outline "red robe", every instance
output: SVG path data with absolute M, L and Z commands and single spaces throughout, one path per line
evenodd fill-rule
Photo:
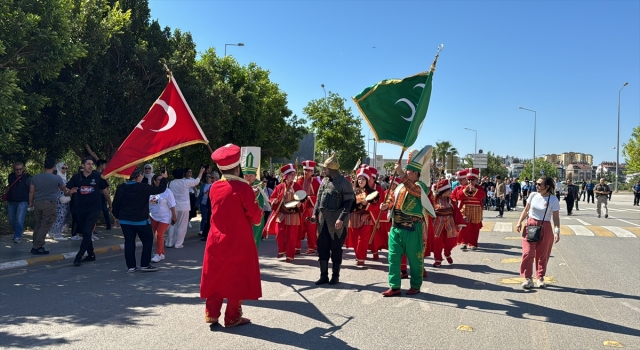
M 458 244 L 467 244 L 471 246 L 477 247 L 480 229 L 482 228 L 482 213 L 483 207 L 482 202 L 486 195 L 483 187 L 479 185 L 474 185 L 477 190 L 473 196 L 469 196 L 465 194 L 464 190 L 467 186 L 459 186 L 455 188 L 451 198 L 461 211 L 464 217 L 467 226 L 461 229 L 457 238 Z
M 253 225 L 259 225 L 262 219 L 262 211 L 257 202 L 256 197 L 251 186 L 245 182 L 238 180 L 224 179 L 215 182 L 210 188 L 211 214 L 209 235 L 205 248 L 200 291 L 201 298 L 228 298 L 238 300 L 257 299 L 262 297 L 260 272 L 257 249 L 253 235 Z
M 385 198 L 386 192 L 380 184 L 376 183 L 376 187 L 375 190 L 379 192 L 379 198 L 377 202 L 373 203 L 369 206 L 374 219 L 374 224 L 378 217 L 379 212 L 380 214 L 380 221 L 378 229 L 376 231 L 373 242 L 369 247 L 372 252 L 375 253 L 382 249 L 388 249 L 388 235 L 390 227 L 388 216 L 388 212 L 386 210 L 381 213 L 380 207 L 383 202 Z
M 308 240 L 315 242 L 316 235 L 316 231 L 310 232 L 306 232 L 310 230 L 315 230 L 316 225 L 306 221 L 306 219 L 312 217 L 315 204 L 316 204 L 317 196 L 318 191 L 321 184 L 321 181 L 319 177 L 312 177 L 310 180 L 310 188 L 305 188 L 304 178 L 300 178 L 296 183 L 304 190 L 307 192 L 307 198 L 304 202 L 302 215 L 301 218 L 302 219 L 301 232 L 298 240 L 303 240 L 306 236 Z M 314 236 L 310 240 L 309 238 L 310 234 Z

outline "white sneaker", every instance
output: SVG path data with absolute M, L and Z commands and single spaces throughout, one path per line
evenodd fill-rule
M 529 278 L 525 278 L 525 280 L 521 285 L 523 289 L 529 289 L 533 287 L 533 284 L 532 279 Z
M 539 288 L 546 288 L 546 285 L 544 281 L 544 277 L 542 277 L 537 279 L 536 286 Z
M 192 228 L 192 225 L 190 221 L 188 224 L 189 229 L 190 228 Z
M 20 243 L 21 242 L 21 238 L 14 238 L 14 243 Z
M 175 245 L 174 248 L 179 249 L 183 248 L 185 246 L 181 245 Z
M 54 240 L 59 241 L 67 241 L 68 239 L 68 238 L 61 236 L 57 236 L 59 237 L 55 237 Z
M 99 239 L 96 235 L 92 235 L 92 241 L 98 241 Z
M 82 239 L 83 238 L 79 235 L 74 235 L 76 236 L 73 236 L 69 239 L 72 240 L 77 241 L 81 241 Z
M 162 260 L 161 255 L 157 254 L 155 254 L 151 260 L 152 262 L 156 263 Z

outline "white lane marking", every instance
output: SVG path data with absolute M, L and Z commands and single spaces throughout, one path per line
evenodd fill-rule
M 589 230 L 583 226 L 579 225 L 566 225 L 572 230 L 573 230 L 576 235 L 581 236 L 595 236 L 594 233 Z
M 578 219 L 576 218 L 575 220 L 586 226 L 589 226 L 592 225 L 580 219 Z
M 640 224 L 633 223 L 622 219 L 616 219 L 618 220 L 626 223 L 629 224 L 640 227 Z
M 494 227 L 494 232 L 506 232 L 510 233 L 513 232 L 513 225 L 512 223 L 502 222 L 496 222 L 495 226 Z
M 621 302 L 622 305 L 627 307 L 635 311 L 640 313 L 640 309 L 629 304 L 630 303 L 625 302 Z
M 617 237 L 632 238 L 637 238 L 634 234 L 622 228 L 613 226 L 604 226 L 602 227 L 614 233 Z

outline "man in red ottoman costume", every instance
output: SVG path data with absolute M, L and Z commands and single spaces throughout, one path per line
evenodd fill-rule
M 205 321 L 216 325 L 221 314 L 223 299 L 228 299 L 225 314 L 225 327 L 232 327 L 250 323 L 249 319 L 243 318 L 241 305 L 243 300 L 256 300 L 262 296 L 260 274 L 257 248 L 254 240 L 252 226 L 261 224 L 262 218 L 262 211 L 258 204 L 253 190 L 246 180 L 239 177 L 241 148 L 232 144 L 228 144 L 214 151 L 211 157 L 222 173 L 222 177 L 211 186 L 209 193 L 211 204 L 210 230 L 204 253 L 200 292 L 201 298 L 206 298 Z

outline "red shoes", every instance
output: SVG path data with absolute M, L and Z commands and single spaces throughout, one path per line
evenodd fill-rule
M 427 275 L 427 270 L 423 268 L 423 278 L 426 278 L 428 274 Z
M 373 255 L 373 259 L 375 260 L 379 260 L 379 255 L 378 253 L 374 253 Z
M 433 267 L 437 267 L 441 266 L 441 262 L 440 261 L 436 261 L 433 263 Z
M 453 260 L 452 257 L 448 256 L 450 257 L 446 257 L 446 259 L 449 264 L 453 264 Z
M 404 294 L 409 295 L 414 295 L 419 293 L 421 291 L 418 289 L 411 288 Z
M 401 279 L 408 279 L 409 277 L 409 276 L 406 270 L 402 271 L 401 272 Z
M 311 255 L 316 253 L 316 250 L 314 249 L 308 249 L 305 254 L 307 255 Z
M 278 259 L 283 258 L 285 255 L 285 253 L 278 253 L 277 258 Z
M 383 292 L 382 293 L 383 297 L 389 297 L 400 296 L 401 294 L 401 290 L 399 289 L 393 290 L 395 289 L 388 289 L 387 291 Z

